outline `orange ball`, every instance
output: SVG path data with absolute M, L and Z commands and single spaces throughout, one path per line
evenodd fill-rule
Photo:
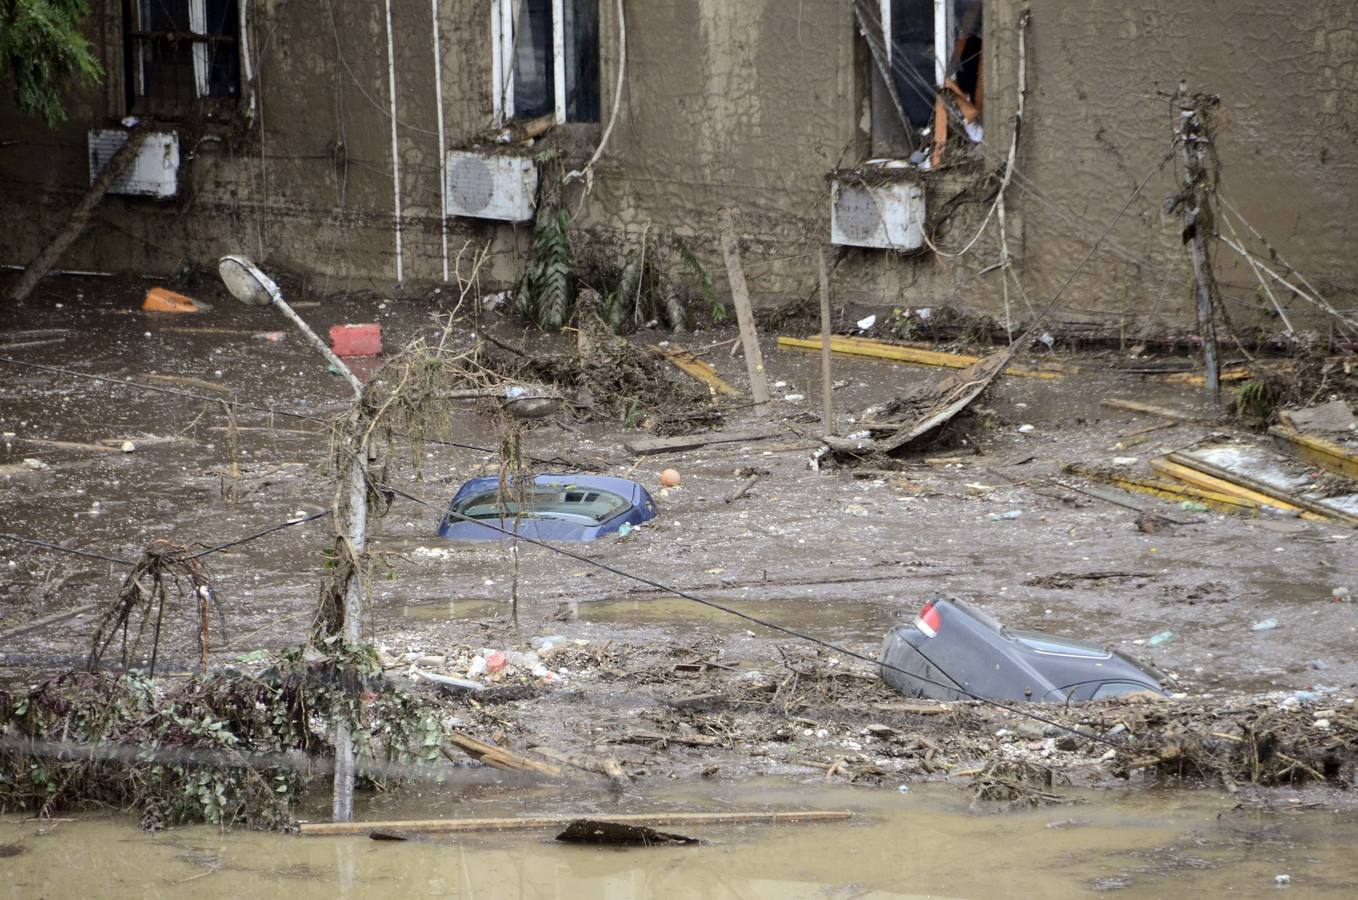
M 676 470 L 672 468 L 663 471 L 660 475 L 660 482 L 662 486 L 667 488 L 678 486 L 681 482 L 681 478 L 680 473 Z

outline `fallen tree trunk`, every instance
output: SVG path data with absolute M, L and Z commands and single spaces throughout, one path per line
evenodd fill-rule
M 148 134 L 148 129 L 142 124 L 129 131 L 126 143 L 112 156 L 75 209 L 66 225 L 27 267 L 10 293 L 10 299 L 19 303 L 26 298 L 85 228 L 93 211 L 103 199 L 115 179 L 120 176 L 138 153 Z

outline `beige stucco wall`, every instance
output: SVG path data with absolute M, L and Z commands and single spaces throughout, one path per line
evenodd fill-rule
M 1248 218 L 1341 306 L 1353 306 L 1358 281 L 1348 249 L 1358 232 L 1347 212 L 1358 191 L 1358 15 L 1346 0 L 1182 4 L 1148 0 L 1113 7 L 1053 0 L 1034 4 L 1027 53 L 1028 95 L 1017 182 L 1009 194 L 1010 239 L 1027 293 L 1040 306 L 1169 145 L 1171 119 L 1167 97 L 1181 79 L 1223 97 L 1219 148 L 1224 188 Z M 650 228 L 682 235 L 720 271 L 715 232 L 720 208 L 736 208 L 756 300 L 773 303 L 809 294 L 815 283 L 815 252 L 829 234 L 826 171 L 868 154 L 864 117 L 869 61 L 855 33 L 849 0 L 816 4 L 769 0 L 627 0 L 627 73 L 617 126 L 577 223 L 583 245 L 618 248 Z M 384 5 L 333 0 L 334 30 L 324 2 L 252 2 L 252 45 L 264 51 L 255 122 L 224 134 L 185 126 L 190 154 L 180 196 L 169 202 L 110 197 L 64 266 L 167 274 L 185 260 L 207 264 L 221 252 L 240 251 L 312 275 L 316 286 L 359 285 L 392 292 L 395 272 Z M 1189 319 L 1188 271 L 1175 225 L 1159 212 L 1176 179 L 1172 165 L 1154 178 L 1062 301 L 1062 318 L 1172 325 Z M 107 122 L 118 103 L 95 89 L 72 98 L 70 125 L 53 131 L 20 119 L 0 100 L 5 146 L 0 147 L 0 263 L 31 257 L 88 181 L 84 131 Z M 406 290 L 417 290 L 439 278 L 442 268 L 431 7 L 427 3 L 393 0 Z M 998 315 L 1004 304 L 999 273 L 977 274 L 999 260 L 993 225 L 963 258 L 850 250 L 834 272 L 836 295 L 855 302 L 923 306 L 950 303 Z M 464 146 L 491 124 L 489 0 L 442 0 L 444 114 L 449 147 Z M 1004 159 L 1015 98 L 1017 3 L 989 3 L 986 26 L 986 144 L 973 168 L 934 178 L 928 200 L 934 211 Z M 451 223 L 451 244 L 494 242 L 493 277 L 512 280 L 528 230 L 459 219 Z M 1250 273 L 1222 256 L 1222 281 L 1239 324 L 1265 324 Z M 982 195 L 963 195 L 937 241 L 948 252 L 969 242 L 987 206 Z M 602 0 L 602 102 L 607 117 L 618 60 L 613 1 Z M 91 32 L 116 64 L 117 4 L 101 0 L 91 16 Z M 587 150 L 600 129 L 574 126 L 549 139 Z

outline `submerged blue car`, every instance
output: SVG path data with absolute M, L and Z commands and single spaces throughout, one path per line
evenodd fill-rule
M 533 539 L 559 541 L 591 541 L 616 532 L 625 524 L 637 525 L 652 519 L 658 514 L 654 501 L 645 488 L 635 481 L 611 476 L 542 474 L 535 477 L 531 484 L 523 486 L 521 510 L 518 486 L 511 486 L 502 494 L 499 478 L 486 477 L 469 480 L 454 495 L 438 529 L 439 537 L 463 541 L 487 541 L 503 539 L 506 531 Z

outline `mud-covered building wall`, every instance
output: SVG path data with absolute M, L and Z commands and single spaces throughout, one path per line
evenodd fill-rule
M 924 176 L 930 246 L 914 253 L 843 249 L 832 274 L 837 298 L 887 306 L 954 306 L 1024 319 L 1060 285 L 1143 179 L 1169 154 L 1174 121 L 1170 98 L 1180 81 L 1223 98 L 1217 117 L 1223 195 L 1340 306 L 1352 306 L 1358 279 L 1346 253 L 1358 230 L 1346 212 L 1358 190 L 1357 20 L 1346 0 L 1185 4 L 1148 0 L 1111 8 L 1062 0 L 1034 5 L 1024 40 L 1025 116 L 1005 205 L 1014 277 L 1004 278 L 992 200 L 1008 155 L 1020 70 L 1018 1 L 983 3 L 984 139 L 971 152 Z M 321 291 L 356 286 L 397 293 L 395 158 L 399 165 L 401 291 L 423 290 L 443 276 L 437 84 L 447 148 L 495 144 L 491 0 L 393 0 L 387 4 L 350 0 L 243 0 L 246 48 L 241 97 L 207 111 L 192 105 L 167 124 L 181 135 L 179 192 L 169 200 L 110 196 L 62 264 L 64 268 L 167 274 L 235 251 L 304 275 Z M 625 0 L 626 64 L 616 122 L 586 198 L 576 184 L 569 196 L 581 253 L 621 254 L 645 232 L 681 235 L 723 282 L 716 232 L 722 207 L 735 209 L 751 287 L 763 304 L 808 297 L 815 287 L 815 254 L 830 236 L 828 174 L 882 153 L 883 96 L 871 47 L 859 32 L 852 1 L 795 5 L 782 0 Z M 0 102 L 0 263 L 24 263 L 56 231 L 90 181 L 86 134 L 128 115 L 128 3 L 95 0 L 87 27 L 110 75 L 107 85 L 71 94 L 68 123 L 53 130 L 16 114 L 7 95 Z M 1177 161 L 1171 158 L 1148 182 L 1061 301 L 1062 320 L 1168 327 L 1191 320 L 1188 263 L 1163 202 L 1177 187 Z M 589 157 L 609 117 L 621 58 L 616 1 L 598 0 L 600 122 L 557 125 L 525 153 L 556 146 L 570 167 Z M 529 227 L 452 218 L 446 227 L 450 251 L 492 243 L 491 281 L 512 282 L 529 242 Z M 1270 324 L 1252 273 L 1224 255 L 1218 260 L 1225 294 L 1243 325 Z M 390 84 L 394 79 L 397 128 L 393 155 Z M 433 25 L 438 21 L 440 66 L 435 68 Z

